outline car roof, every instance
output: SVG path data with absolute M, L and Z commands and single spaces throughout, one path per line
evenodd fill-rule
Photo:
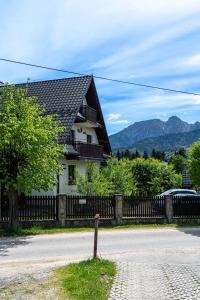
M 162 195 L 168 194 L 176 191 L 177 192 L 187 192 L 191 193 L 192 192 L 196 194 L 196 191 L 191 189 L 170 189 L 166 191 L 161 194 Z

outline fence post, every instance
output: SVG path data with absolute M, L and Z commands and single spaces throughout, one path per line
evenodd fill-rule
M 3 199 L 2 198 L 2 194 L 1 181 L 0 183 L 0 222 L 1 220 L 1 208 Z
M 62 194 L 59 194 L 58 197 L 58 221 L 60 226 L 63 227 L 65 226 L 66 214 L 66 195 Z
M 166 195 L 165 198 L 165 210 L 168 223 L 171 223 L 173 216 L 173 195 Z
M 120 194 L 116 194 L 114 195 L 115 199 L 115 214 L 116 222 L 117 224 L 121 224 L 122 222 L 122 214 L 123 196 Z

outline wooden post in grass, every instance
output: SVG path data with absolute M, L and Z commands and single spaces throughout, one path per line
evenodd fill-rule
M 94 250 L 93 257 L 94 259 L 97 258 L 97 251 L 98 237 L 98 233 L 99 217 L 100 217 L 99 214 L 96 214 L 95 217 L 95 223 L 94 238 Z

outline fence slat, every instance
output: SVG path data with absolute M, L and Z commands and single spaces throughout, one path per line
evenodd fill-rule
M 165 216 L 164 210 L 165 204 L 165 198 L 163 197 L 155 196 L 157 197 L 131 196 L 124 196 L 123 199 L 123 217 L 128 218 L 164 218 Z

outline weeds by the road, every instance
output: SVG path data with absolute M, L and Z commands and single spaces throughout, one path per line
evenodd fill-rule
M 8 229 L 0 229 L 0 237 L 17 236 L 35 235 L 44 234 L 62 233 L 83 232 L 89 232 L 94 230 L 95 229 L 91 226 L 85 227 L 76 227 L 48 228 L 36 226 L 32 226 L 34 227 L 26 228 L 20 228 L 20 227 L 14 230 Z M 182 224 L 135 224 L 123 225 L 103 226 L 99 225 L 99 230 L 107 230 L 126 229 L 154 229 L 169 228 L 190 227 L 200 227 L 200 225 L 196 223 L 186 223 Z
M 74 263 L 61 267 L 55 269 L 50 272 L 48 272 L 44 275 L 39 273 L 30 275 L 24 279 L 23 277 L 8 283 L 0 283 L 0 300 L 9 300 L 13 299 L 24 300 L 30 299 L 31 300 L 63 300 L 67 299 L 74 300 L 107 300 L 116 272 L 116 268 L 115 263 L 107 260 L 99 259 L 94 259 L 90 260 L 84 261 L 78 263 Z
M 74 263 L 60 268 L 54 271 L 55 273 L 59 280 L 58 280 L 60 287 L 58 287 L 58 293 L 63 299 L 86 300 L 107 300 L 109 295 L 110 290 L 116 273 L 116 267 L 114 263 L 110 261 L 101 259 L 93 259 L 91 260 L 83 261 L 79 263 Z

